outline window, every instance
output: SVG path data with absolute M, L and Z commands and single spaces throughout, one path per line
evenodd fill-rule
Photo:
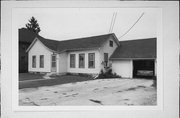
M 108 65 L 108 53 L 104 53 L 104 61 L 105 65 L 103 66 L 107 67 Z
M 56 68 L 56 55 L 52 55 L 52 68 Z
M 89 66 L 87 67 L 91 68 L 95 68 L 95 53 L 89 53 L 88 56 L 88 61 L 89 59 L 88 64 Z
M 70 68 L 75 68 L 75 54 L 70 54 Z
M 44 68 L 44 55 L 40 55 L 40 68 Z
M 113 47 L 113 41 L 109 41 L 110 48 L 111 47 Z
M 36 56 L 32 56 L 32 68 L 36 68 Z
M 79 68 L 85 68 L 85 54 L 79 54 Z

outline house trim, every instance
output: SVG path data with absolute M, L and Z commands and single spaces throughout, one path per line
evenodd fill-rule
M 39 40 L 41 44 L 50 51 L 53 52 L 58 53 L 58 52 L 50 49 L 46 46 L 36 37 L 31 44 L 26 51 L 26 52 L 30 52 L 29 51 L 38 39 L 38 42 Z
M 58 52 L 59 54 L 62 53 L 70 51 L 77 51 L 86 50 L 90 50 L 99 49 L 99 47 L 94 47 L 92 48 L 81 48 L 71 49 L 65 50 Z
M 144 60 L 155 59 L 157 58 L 110 58 L 110 60 Z
M 26 51 L 27 52 L 31 49 L 37 40 L 40 41 L 41 44 L 50 51 L 54 53 L 61 54 L 59 53 L 63 53 L 69 51 L 73 51 L 86 50 L 90 50 L 99 49 L 99 47 L 87 48 L 77 48 L 65 50 L 58 52 L 49 48 L 46 46 L 36 37 Z
M 112 33 L 113 37 L 114 37 L 113 40 L 115 41 L 118 46 L 120 46 L 119 40 L 118 39 L 114 33 Z

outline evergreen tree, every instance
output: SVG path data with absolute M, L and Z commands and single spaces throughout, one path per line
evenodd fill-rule
M 32 16 L 30 20 L 29 19 L 29 23 L 26 24 L 26 28 L 29 30 L 34 32 L 38 34 L 41 30 L 38 23 L 36 19 Z

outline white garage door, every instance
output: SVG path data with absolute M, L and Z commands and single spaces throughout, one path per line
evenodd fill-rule
M 132 78 L 132 60 L 115 60 L 117 61 L 112 61 L 112 71 L 121 76 L 121 77 Z

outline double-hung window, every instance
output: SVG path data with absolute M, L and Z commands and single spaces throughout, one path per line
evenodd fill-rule
M 56 55 L 54 53 L 51 58 L 52 58 L 51 63 L 52 64 L 52 68 L 56 68 Z
M 36 68 L 36 56 L 32 56 L 32 68 Z
M 70 68 L 75 68 L 75 54 L 70 54 Z
M 79 68 L 85 68 L 85 54 L 79 54 Z
M 88 67 L 91 68 L 95 68 L 95 53 L 89 53 L 88 56 Z
M 39 65 L 40 63 L 40 68 L 44 68 L 44 55 L 40 55 L 40 60 Z

